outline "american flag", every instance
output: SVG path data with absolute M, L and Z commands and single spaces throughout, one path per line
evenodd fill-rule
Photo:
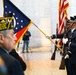
M 29 27 L 32 22 L 29 18 L 20 11 L 10 0 L 5 0 L 3 1 L 4 5 L 3 3 L 4 9 L 4 16 L 9 15 L 7 14 L 12 13 L 13 17 L 15 18 L 16 24 L 15 28 L 14 29 L 17 39 L 16 44 L 19 42 L 22 37 Z
M 67 13 L 67 11 L 66 11 L 69 6 L 69 4 L 67 0 L 60 0 L 59 5 L 59 19 L 58 30 L 58 34 L 60 34 L 64 32 L 64 25 L 66 20 L 68 20 Z M 61 43 L 61 40 L 59 44 L 61 45 L 62 41 Z

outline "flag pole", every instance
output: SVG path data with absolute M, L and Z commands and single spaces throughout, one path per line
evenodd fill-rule
M 47 38 L 60 50 L 63 54 L 63 51 L 59 46 L 55 44 L 53 40 L 51 38 Z M 46 35 L 37 25 L 33 23 L 33 25 L 37 28 L 46 36 Z

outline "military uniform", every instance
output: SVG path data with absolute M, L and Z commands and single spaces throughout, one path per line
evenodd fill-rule
M 65 59 L 65 64 L 67 68 L 67 71 L 68 71 L 68 75 L 76 75 L 76 29 L 74 29 L 74 31 L 71 33 L 71 30 L 67 31 L 67 33 L 66 33 L 66 38 L 68 38 L 68 42 L 66 43 L 67 48 L 70 48 L 67 51 L 68 54 L 69 54 L 69 58 L 67 58 Z M 57 38 L 63 38 L 64 34 L 58 34 L 58 35 L 56 35 Z M 68 53 L 70 50 L 71 54 L 70 53 Z M 69 43 L 71 44 L 69 45 Z M 71 42 L 71 43 L 70 42 Z
M 68 38 L 68 40 L 65 45 L 66 45 L 66 51 L 67 49 L 66 53 L 65 57 L 66 57 L 65 59 L 65 63 L 67 71 L 67 75 L 76 75 L 76 28 L 74 28 L 70 30 L 67 30 L 66 33 L 66 38 Z M 60 34 L 54 35 L 52 36 L 53 40 L 55 38 L 63 38 L 64 37 L 64 33 Z M 71 26 L 72 27 L 75 25 L 75 24 Z M 66 56 L 67 54 L 69 56 L 67 57 Z

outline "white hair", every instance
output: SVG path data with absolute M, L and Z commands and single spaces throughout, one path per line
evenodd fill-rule
M 5 36 L 6 36 L 9 30 L 2 30 L 4 31 L 0 31 L 0 33 L 4 35 Z

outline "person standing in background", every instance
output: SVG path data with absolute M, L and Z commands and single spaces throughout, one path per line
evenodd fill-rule
M 28 49 L 30 37 L 31 37 L 31 33 L 27 30 L 23 37 L 23 45 L 22 52 L 23 54 L 26 46 L 26 51 L 28 54 Z

